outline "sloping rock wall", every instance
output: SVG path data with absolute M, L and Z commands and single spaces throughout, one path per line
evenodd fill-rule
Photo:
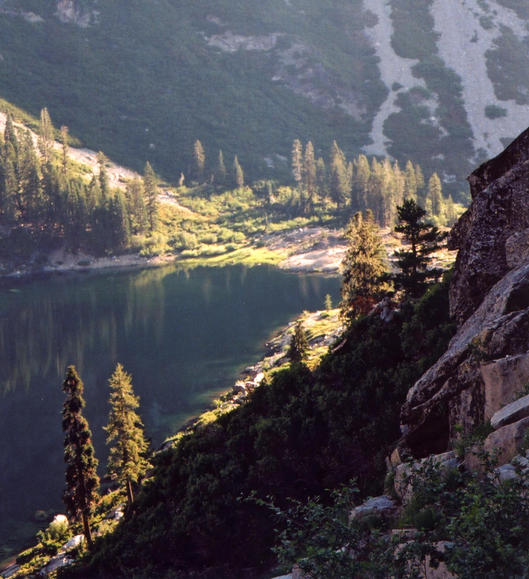
M 473 200 L 471 206 L 452 231 L 449 242 L 452 249 L 460 249 L 450 290 L 450 309 L 460 326 L 444 355 L 418 381 L 409 391 L 401 415 L 403 440 L 413 456 L 422 457 L 447 450 L 460 431 L 469 433 L 478 425 L 488 420 L 500 409 L 525 393 L 529 378 L 529 131 L 525 131 L 500 155 L 482 166 L 469 177 Z

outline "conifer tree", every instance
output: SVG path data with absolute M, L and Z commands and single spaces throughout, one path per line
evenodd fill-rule
M 215 181 L 219 184 L 225 185 L 226 179 L 227 174 L 222 150 L 219 150 L 218 156 L 217 169 L 216 167 Z
M 430 211 L 433 216 L 437 217 L 441 217 L 444 209 L 442 190 L 442 185 L 437 173 L 433 173 L 428 182 L 427 196 L 427 200 L 430 206 Z
M 348 248 L 342 262 L 342 279 L 340 308 L 342 318 L 349 319 L 368 313 L 371 308 L 382 296 L 387 289 L 387 284 L 384 278 L 387 271 L 385 250 L 379 233 L 379 229 L 374 220 L 373 214 L 368 209 L 365 219 L 359 211 L 350 221 L 346 233 L 348 241 Z
M 16 152 L 18 149 L 18 139 L 16 130 L 14 124 L 14 120 L 12 114 L 8 112 L 6 119 L 6 123 L 4 131 L 4 146 L 12 145 Z
M 295 325 L 294 332 L 291 338 L 289 348 L 287 352 L 287 356 L 292 364 L 300 364 L 304 362 L 307 356 L 307 352 L 309 347 L 307 335 L 302 323 L 301 320 L 297 320 Z
M 133 487 L 142 477 L 150 466 L 145 456 L 148 448 L 148 444 L 145 438 L 143 424 L 136 411 L 139 406 L 139 398 L 134 394 L 131 377 L 119 362 L 109 381 L 111 391 L 109 400 L 111 407 L 108 424 L 104 429 L 107 433 L 107 444 L 111 445 L 108 462 L 108 471 L 122 486 L 126 488 L 129 505 L 133 500 Z
M 156 177 L 152 167 L 149 162 L 146 162 L 144 170 L 143 183 L 145 198 L 145 207 L 148 218 L 150 231 L 152 232 L 156 225 L 158 213 L 157 188 Z
M 68 132 L 69 130 L 67 126 L 63 125 L 60 129 L 60 139 L 62 147 L 61 156 L 61 169 L 65 177 L 67 175 L 68 165 L 68 139 L 69 141 Z
M 195 165 L 195 171 L 196 177 L 198 181 L 202 181 L 204 177 L 205 165 L 206 158 L 204 149 L 201 141 L 197 139 L 194 144 L 193 154 Z
M 411 161 L 408 160 L 405 167 L 405 186 L 404 195 L 406 199 L 410 199 L 417 200 L 417 177 L 415 169 Z
M 350 182 L 348 179 L 347 165 L 344 153 L 334 140 L 331 150 L 330 171 L 330 193 L 333 200 L 339 208 L 343 207 L 350 196 Z
M 415 165 L 415 176 L 417 191 L 417 195 L 419 199 L 424 199 L 425 195 L 425 179 L 421 168 L 419 165 Z
M 292 172 L 296 187 L 300 187 L 302 182 L 303 168 L 303 161 L 302 144 L 299 139 L 295 139 L 292 146 L 291 161 Z
M 39 162 L 35 150 L 31 133 L 28 129 L 24 135 L 19 148 L 18 171 L 18 208 L 24 219 L 34 224 L 39 221 L 39 217 L 44 204 L 41 198 L 41 187 L 39 171 Z
M 303 160 L 303 173 L 305 188 L 306 188 L 307 198 L 306 206 L 304 208 L 304 213 L 309 213 L 314 205 L 316 174 L 316 165 L 314 153 L 314 148 L 312 142 L 308 141 L 306 145 Z
M 352 197 L 351 197 L 353 209 L 361 211 L 367 209 L 368 184 L 371 173 L 371 169 L 367 157 L 364 155 L 359 155 L 355 163 L 355 169 L 354 180 L 352 188 Z
M 241 166 L 238 160 L 237 154 L 235 155 L 233 165 L 234 183 L 237 188 L 242 188 L 244 185 L 244 174 Z
M 145 203 L 143 184 L 142 180 L 138 179 L 133 179 L 127 183 L 126 189 L 126 193 L 131 215 L 131 228 L 133 233 L 143 233 L 147 230 L 148 224 L 148 218 Z
M 324 159 L 321 157 L 319 157 L 316 162 L 316 183 L 318 191 L 320 197 L 324 199 L 328 197 L 329 193 L 328 188 L 328 183 L 327 168 Z
M 343 152 L 335 141 L 333 141 L 331 152 L 331 166 L 330 170 L 331 176 L 331 195 L 332 199 L 339 208 L 343 207 L 350 195 L 350 183 L 347 178 L 347 165 L 344 154 Z
M 51 159 L 51 155 L 54 139 L 54 128 L 47 108 L 43 108 L 40 113 L 39 134 L 39 139 L 38 141 L 39 147 L 44 163 L 49 163 Z
M 75 520 L 81 520 L 83 525 L 83 532 L 90 548 L 93 544 L 90 526 L 90 517 L 98 500 L 99 478 L 97 474 L 98 462 L 94 454 L 94 450 L 91 440 L 91 433 L 88 424 L 82 413 L 85 403 L 83 396 L 84 386 L 74 366 L 69 366 L 63 384 L 63 390 L 66 394 L 62 412 L 62 429 L 65 435 L 64 444 L 64 457 L 66 465 L 66 487 L 63 497 L 68 515 Z
M 98 167 L 99 171 L 98 176 L 99 185 L 102 199 L 105 200 L 108 198 L 110 191 L 109 179 L 107 170 L 106 169 L 106 164 L 108 160 L 102 151 L 97 152 L 97 159 Z
M 402 233 L 405 241 L 409 244 L 409 248 L 395 252 L 400 273 L 394 274 L 393 279 L 397 289 L 402 289 L 411 297 L 419 297 L 424 293 L 430 280 L 435 280 L 441 275 L 441 270 L 427 267 L 431 260 L 431 254 L 441 247 L 441 243 L 445 236 L 431 223 L 424 221 L 426 211 L 412 199 L 406 199 L 402 206 L 397 207 L 399 224 L 395 227 L 395 231 Z

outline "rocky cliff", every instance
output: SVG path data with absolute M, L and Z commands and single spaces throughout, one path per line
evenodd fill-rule
M 402 410 L 401 419 L 405 444 L 413 456 L 420 457 L 445 451 L 460 432 L 470 433 L 479 425 L 491 420 L 496 431 L 487 439 L 486 447 L 499 449 L 503 462 L 507 462 L 516 452 L 528 426 L 529 400 L 524 403 L 529 377 L 529 130 L 523 133 L 500 155 L 479 167 L 469 178 L 473 202 L 453 230 L 449 242 L 452 249 L 459 249 L 450 292 L 450 308 L 460 326 L 445 353 L 435 365 L 427 371 L 410 390 Z

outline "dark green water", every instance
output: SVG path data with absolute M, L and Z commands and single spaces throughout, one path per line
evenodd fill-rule
M 257 361 L 263 352 L 264 343 L 273 332 L 303 310 L 321 309 L 327 292 L 337 302 L 340 280 L 316 275 L 297 275 L 266 267 L 246 268 L 237 266 L 221 268 L 202 268 L 186 271 L 173 267 L 92 277 L 84 276 L 39 281 L 0 290 L 0 560 L 9 547 L 16 547 L 33 536 L 37 528 L 33 515 L 37 509 L 63 511 L 61 499 L 64 477 L 62 435 L 60 414 L 64 397 L 61 386 L 67 364 L 76 364 L 85 385 L 86 415 L 92 430 L 97 454 L 102 464 L 106 459 L 103 426 L 108 420 L 108 380 L 118 361 L 132 374 L 135 391 L 141 398 L 140 410 L 148 435 L 156 445 L 202 409 L 221 391 L 229 388 L 244 367 Z

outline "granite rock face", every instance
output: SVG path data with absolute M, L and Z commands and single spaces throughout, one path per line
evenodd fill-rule
M 513 402 L 525 393 L 529 378 L 529 130 L 518 137 L 502 154 L 481 166 L 469 178 L 473 201 L 451 233 L 449 243 L 451 248 L 459 250 L 450 291 L 450 310 L 460 326 L 446 352 L 417 382 L 409 391 L 401 413 L 402 445 L 416 458 L 442 453 L 450 448 L 451 441 L 462 431 L 469 433 L 478 425 L 487 421 L 504 406 Z
M 469 178 L 473 203 L 454 228 L 449 237 L 449 249 L 459 249 L 454 276 L 450 292 L 451 312 L 461 324 L 481 303 L 489 289 L 513 267 L 524 263 L 529 257 L 529 174 L 529 130 L 525 130 L 502 154 L 480 166 Z

